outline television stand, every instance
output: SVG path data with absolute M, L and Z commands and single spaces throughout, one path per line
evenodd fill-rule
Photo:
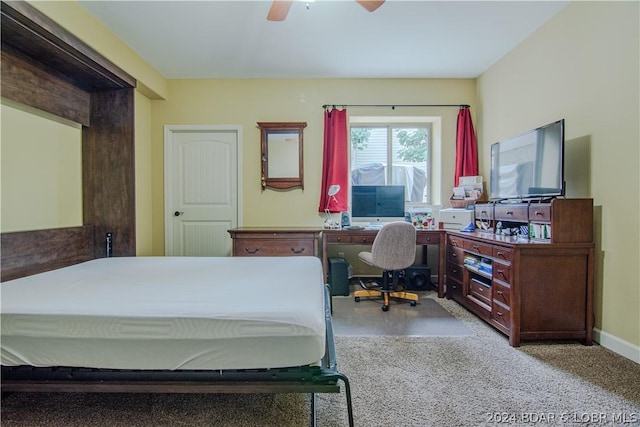
M 582 340 L 585 345 L 592 344 L 593 328 L 593 294 L 595 251 L 593 236 L 593 199 L 567 199 L 553 198 L 550 203 L 492 204 L 476 204 L 475 217 L 494 229 L 497 223 L 510 224 L 499 233 L 447 231 L 447 297 L 456 301 L 483 320 L 508 336 L 510 346 L 519 346 L 522 340 Z M 525 233 L 503 232 L 510 229 L 520 230 L 523 226 Z M 474 268 L 484 264 L 484 269 Z

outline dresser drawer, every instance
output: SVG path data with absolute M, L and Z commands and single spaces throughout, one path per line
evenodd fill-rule
M 509 262 L 512 260 L 513 250 L 510 248 L 498 246 L 493 246 L 493 257 L 499 260 L 507 261 Z
M 491 245 L 478 242 L 472 240 L 468 240 L 464 239 L 464 249 L 470 251 L 471 251 L 484 256 L 491 257 L 493 253 L 493 248 Z
M 494 302 L 493 306 L 492 304 L 491 318 L 499 324 L 504 327 L 508 330 L 510 329 L 510 310 L 509 308 L 498 303 Z
M 496 205 L 494 214 L 496 221 L 504 221 L 502 220 L 511 221 L 528 222 L 528 205 L 522 204 L 510 205 L 512 204 L 507 204 L 503 205 Z
M 504 285 L 498 282 L 493 281 L 492 286 L 492 293 L 494 302 L 498 302 L 505 306 L 510 308 L 510 287 Z
M 454 280 L 451 280 L 447 279 L 447 295 L 450 297 L 459 296 L 457 297 L 462 297 L 463 294 L 462 289 L 462 284 Z
M 551 204 L 533 204 L 529 206 L 529 220 L 533 222 L 551 222 Z
M 475 204 L 475 219 L 480 220 L 492 220 L 494 217 L 494 205 L 490 204 Z
M 464 250 L 461 248 L 452 247 L 448 247 L 447 250 L 447 260 L 452 263 L 462 265 L 464 262 Z
M 449 245 L 454 247 L 463 248 L 464 246 L 464 240 L 463 238 L 451 235 L 448 235 L 448 243 Z
M 447 266 L 447 279 L 451 278 L 460 282 L 462 282 L 463 276 L 463 267 L 454 263 L 448 261 Z
M 287 239 L 246 239 L 240 238 L 235 240 L 234 245 L 234 256 L 314 256 L 314 241 Z
M 511 267 L 509 264 L 505 264 L 500 262 L 494 261 L 493 266 L 493 278 L 500 280 L 507 283 L 511 283 Z
M 469 282 L 469 292 L 477 298 L 483 302 L 487 304 L 491 304 L 491 294 L 492 292 L 491 287 L 486 286 L 472 279 Z

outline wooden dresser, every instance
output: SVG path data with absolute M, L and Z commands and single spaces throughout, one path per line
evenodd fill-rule
M 321 228 L 298 227 L 241 227 L 228 230 L 233 242 L 233 247 L 232 252 L 233 256 L 319 256 L 318 248 L 319 236 L 322 230 Z
M 522 340 L 545 339 L 580 339 L 587 345 L 592 344 L 594 259 L 593 228 L 593 207 L 591 199 L 556 199 L 549 203 L 476 205 L 476 216 L 493 228 L 499 222 L 512 228 L 527 227 L 530 236 L 498 235 L 489 231 L 471 232 L 447 232 L 447 297 L 455 300 L 485 321 L 508 336 L 510 345 L 518 346 Z

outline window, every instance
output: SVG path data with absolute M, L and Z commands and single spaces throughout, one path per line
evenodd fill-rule
M 431 124 L 370 124 L 357 123 L 350 126 L 351 143 L 351 185 L 405 185 L 405 202 L 420 203 L 431 203 L 430 167 L 431 149 Z

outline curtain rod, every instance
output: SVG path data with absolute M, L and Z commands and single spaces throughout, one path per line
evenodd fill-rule
M 468 108 L 471 106 L 467 104 L 326 104 L 321 107 L 324 109 L 331 107 L 335 108 L 338 107 L 346 108 L 347 107 L 379 107 L 395 109 L 397 107 L 451 107 Z

